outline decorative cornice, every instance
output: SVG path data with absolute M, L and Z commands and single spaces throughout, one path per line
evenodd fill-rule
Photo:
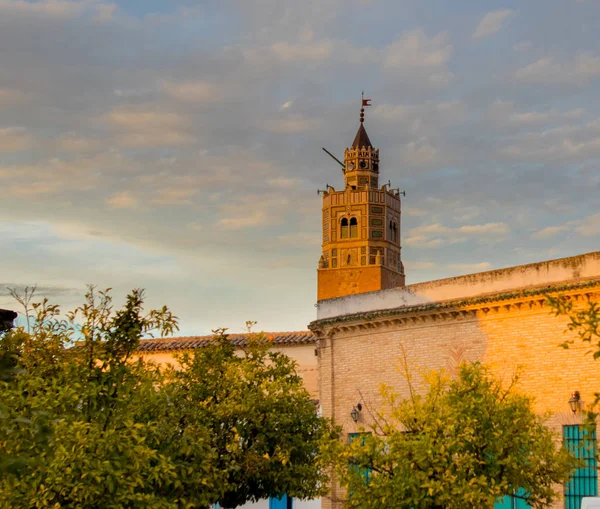
M 486 314 L 521 309 L 524 305 L 528 305 L 530 309 L 536 306 L 541 307 L 545 301 L 545 295 L 550 293 L 575 292 L 600 286 L 600 279 L 594 279 L 568 284 L 552 285 L 525 289 L 508 292 L 500 292 L 472 298 L 438 301 L 423 304 L 349 314 L 314 321 L 309 324 L 308 328 L 318 337 L 322 337 L 323 328 L 336 327 L 341 331 L 374 329 L 384 325 L 394 325 L 417 324 L 432 321 L 452 319 L 464 319 L 475 318 L 480 311 Z

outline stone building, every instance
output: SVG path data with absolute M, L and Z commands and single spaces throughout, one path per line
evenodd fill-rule
M 500 377 L 507 380 L 520 368 L 520 389 L 535 397 L 535 411 L 551 415 L 547 424 L 568 440 L 580 439 L 581 409 L 600 388 L 600 360 L 594 361 L 580 342 L 567 351 L 558 346 L 567 339 L 565 318 L 551 315 L 545 303 L 547 294 L 563 294 L 579 303 L 600 299 L 600 252 L 434 281 L 406 285 L 400 242 L 401 192 L 380 184 L 379 150 L 373 147 L 364 126 L 364 107 L 367 101 L 363 101 L 358 132 L 351 146 L 345 150 L 343 166 L 344 188 L 340 192 L 329 186 L 322 196 L 322 249 L 317 272 L 317 317 L 309 326 L 310 331 L 274 333 L 273 347 L 297 360 L 300 372 L 312 394 L 319 399 L 322 414 L 342 426 L 345 434 L 355 433 L 370 425 L 365 411 L 354 421 L 349 413 L 362 400 L 375 407 L 381 402 L 378 389 L 383 381 L 401 394 L 407 394 L 407 386 L 397 367 L 402 351 L 413 369 L 451 369 L 462 361 L 483 361 Z M 172 361 L 173 353 L 204 346 L 209 337 L 195 337 L 142 341 L 140 355 L 161 363 Z M 598 475 L 594 472 L 588 479 L 577 478 L 569 484 L 564 501 L 558 502 L 554 508 L 578 509 L 581 496 L 598 494 Z M 334 485 L 321 502 L 323 509 L 337 509 L 343 506 L 344 492 Z M 520 508 L 522 503 L 506 498 L 496 508 Z M 571 409 L 569 400 L 576 391 L 581 398 L 574 413 Z M 231 338 L 243 347 L 245 337 L 236 335 Z M 278 507 L 275 500 L 254 507 Z M 294 507 L 298 509 L 318 502 L 298 502 Z
M 350 414 L 359 401 L 377 407 L 380 402 L 379 387 L 384 381 L 399 393 L 408 397 L 408 385 L 397 368 L 401 355 L 406 355 L 409 367 L 417 374 L 421 368 L 432 369 L 451 368 L 461 361 L 482 361 L 504 380 L 509 379 L 521 367 L 519 389 L 535 397 L 536 412 L 551 414 L 548 424 L 560 434 L 567 434 L 583 421 L 581 412 L 573 413 L 568 403 L 572 393 L 578 391 L 583 401 L 591 402 L 600 385 L 600 363 L 584 353 L 589 349 L 580 342 L 567 351 L 559 347 L 565 340 L 566 319 L 552 316 L 544 303 L 546 294 L 564 294 L 579 302 L 597 298 L 600 291 L 600 251 L 585 255 L 453 278 L 327 300 L 318 303 L 317 320 L 309 325 L 318 340 L 320 402 L 323 414 L 343 426 L 345 434 L 355 433 L 369 426 L 368 415 L 361 415 L 355 423 Z M 556 507 L 578 508 L 579 495 L 597 495 L 598 483 L 597 476 L 587 483 L 587 492 L 570 493 L 567 506 L 562 500 Z M 323 500 L 323 509 L 342 507 L 343 493 L 334 486 L 330 495 Z M 584 483 L 574 483 L 580 490 Z
M 365 411 L 354 421 L 350 411 L 366 403 L 375 408 L 381 405 L 379 389 L 382 383 L 393 386 L 398 393 L 408 397 L 408 384 L 398 369 L 398 359 L 405 356 L 410 370 L 452 368 L 462 361 L 480 361 L 491 367 L 501 379 L 510 379 L 519 368 L 521 390 L 535 397 L 535 411 L 550 415 L 548 425 L 557 431 L 558 436 L 580 439 L 581 411 L 572 412 L 568 402 L 574 392 L 580 395 L 579 408 L 586 401 L 590 402 L 600 387 L 600 360 L 594 361 L 580 342 L 568 351 L 559 347 L 565 340 L 566 318 L 552 316 L 545 304 L 545 294 L 560 294 L 582 303 L 600 296 L 600 252 L 481 273 L 405 286 L 400 243 L 400 193 L 385 186 L 379 187 L 379 151 L 373 148 L 363 124 L 365 114 L 361 109 L 361 123 L 352 147 L 345 152 L 344 171 L 345 189 L 339 192 L 332 189 L 323 196 L 323 252 L 319 261 L 317 319 L 308 326 L 316 337 L 319 362 L 319 399 L 323 415 L 332 419 L 349 435 L 369 428 L 369 419 Z M 578 472 L 566 491 L 565 500 L 556 504 L 556 508 L 578 509 L 581 497 L 598 494 L 598 476 L 594 469 Z M 335 484 L 322 502 L 323 509 L 342 508 L 345 495 Z M 506 498 L 497 507 L 526 507 L 521 500 Z

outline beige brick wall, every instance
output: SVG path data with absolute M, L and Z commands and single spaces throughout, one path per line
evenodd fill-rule
M 294 344 L 273 346 L 271 350 L 282 352 L 292 359 L 296 361 L 298 374 L 303 378 L 304 383 L 312 398 L 318 399 L 318 362 L 315 353 L 315 344 Z M 170 364 L 178 366 L 175 356 L 184 352 L 182 351 L 158 351 L 154 352 L 144 352 L 140 356 L 146 360 L 151 361 L 159 365 L 165 365 Z
M 356 424 L 350 418 L 350 410 L 362 398 L 376 409 L 381 403 L 379 388 L 383 382 L 393 386 L 399 394 L 407 396 L 407 382 L 398 368 L 403 349 L 418 386 L 421 370 L 450 368 L 462 360 L 485 362 L 501 378 L 508 381 L 518 368 L 522 371 L 518 389 L 535 397 L 535 411 L 541 413 L 550 412 L 549 426 L 561 434 L 561 425 L 575 423 L 567 403 L 572 391 L 579 390 L 584 401 L 592 401 L 594 391 L 600 390 L 600 363 L 584 353 L 589 349 L 579 343 L 567 351 L 559 346 L 565 339 L 566 319 L 553 317 L 538 301 L 503 303 L 483 309 L 469 309 L 464 312 L 417 314 L 396 320 L 354 322 L 340 326 L 330 325 L 319 328 L 320 398 L 324 416 L 333 418 L 337 424 L 343 425 L 345 433 L 351 433 L 368 424 L 368 414 L 363 410 L 360 421 Z M 342 507 L 331 500 L 341 495 L 336 487 L 323 501 L 323 509 Z M 564 502 L 560 501 L 555 507 L 564 507 Z

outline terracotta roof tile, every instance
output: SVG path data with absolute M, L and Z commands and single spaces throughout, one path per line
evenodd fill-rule
M 143 352 L 164 351 L 179 351 L 205 347 L 214 339 L 211 334 L 206 336 L 188 336 L 169 338 L 161 338 L 142 340 L 137 350 Z M 264 333 L 267 338 L 273 338 L 272 343 L 278 345 L 286 345 L 307 344 L 314 343 L 316 339 L 311 331 L 295 331 L 293 332 L 266 332 Z M 248 334 L 229 334 L 229 340 L 236 346 L 243 346 L 247 345 L 248 339 Z

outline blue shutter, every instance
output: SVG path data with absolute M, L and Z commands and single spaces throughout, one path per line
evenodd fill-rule
M 367 435 L 370 435 L 370 433 L 349 433 L 349 442 L 351 443 L 357 440 L 361 440 L 361 445 L 364 445 Z M 370 477 L 371 469 L 367 468 L 362 468 L 361 471 L 365 484 L 368 485 Z M 351 468 L 359 468 L 358 466 L 352 465 Z
M 563 426 L 563 438 L 566 448 L 577 458 L 583 460 L 584 466 L 576 470 L 571 479 L 565 486 L 565 509 L 579 509 L 580 507 L 582 498 L 586 496 L 598 496 L 598 484 L 597 461 L 595 456 L 597 444 L 596 443 L 596 430 L 577 425 Z

